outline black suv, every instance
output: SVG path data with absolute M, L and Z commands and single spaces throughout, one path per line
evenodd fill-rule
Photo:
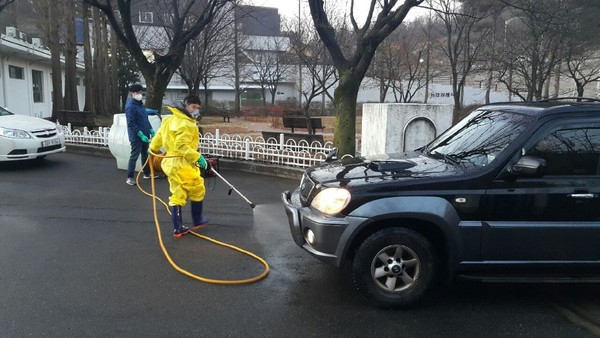
M 600 281 L 600 104 L 592 100 L 573 102 L 562 100 L 547 100 L 533 103 L 507 103 L 482 106 L 427 145 L 410 153 L 392 154 L 380 159 L 349 158 L 327 162 L 306 171 L 298 188 L 282 195 L 294 242 L 319 259 L 339 267 L 345 262 L 350 262 L 356 287 L 377 305 L 384 307 L 405 307 L 420 299 L 436 279 L 457 276 L 472 279 L 494 281 Z

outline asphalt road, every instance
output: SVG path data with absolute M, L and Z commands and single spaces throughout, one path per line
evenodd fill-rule
M 315 260 L 293 243 L 279 196 L 281 191 L 292 188 L 297 181 L 229 170 L 220 173 L 258 206 L 254 209 L 235 194 L 228 195 L 228 186 L 219 181 L 209 180 L 204 212 L 213 220 L 201 233 L 256 253 L 270 263 L 271 271 L 267 278 L 254 284 L 235 286 L 206 284 L 182 275 L 171 267 L 160 250 L 154 225 L 151 199 L 125 183 L 125 172 L 117 169 L 114 159 L 67 153 L 51 156 L 41 162 L 0 165 L 0 337 L 46 336 L 55 337 L 108 336 L 121 337 L 191 336 L 214 337 L 470 337 L 587 337 L 593 334 L 564 311 L 564 303 L 597 303 L 600 287 L 596 285 L 532 285 L 456 283 L 436 289 L 420 306 L 413 309 L 392 311 L 373 308 L 361 300 L 354 291 L 348 273 Z M 177 264 L 197 274 L 210 278 L 235 279 L 254 277 L 262 272 L 263 265 L 241 254 L 189 235 L 179 239 L 172 238 L 168 213 L 160 208 L 159 214 L 166 246 Z M 168 189 L 166 180 L 157 180 L 158 197 L 168 198 Z M 188 205 L 184 210 L 184 220 L 190 220 Z

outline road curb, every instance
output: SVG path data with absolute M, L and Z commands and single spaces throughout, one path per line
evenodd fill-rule
M 299 180 L 302 176 L 304 170 L 299 168 L 292 168 L 280 165 L 261 163 L 249 161 L 227 159 L 219 158 L 219 169 L 235 170 L 260 174 L 265 175 Z M 111 158 L 113 158 L 113 156 L 107 147 L 73 144 L 67 144 L 67 152 L 73 153 L 86 154 Z

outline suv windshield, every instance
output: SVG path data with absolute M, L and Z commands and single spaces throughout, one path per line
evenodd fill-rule
M 445 132 L 425 149 L 428 155 L 437 158 L 442 158 L 448 162 L 456 164 L 460 163 L 478 166 L 485 166 L 492 162 L 498 155 L 532 123 L 534 117 L 505 111 L 484 111 L 478 110 Z

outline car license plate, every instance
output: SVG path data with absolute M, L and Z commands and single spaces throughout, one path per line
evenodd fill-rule
M 60 139 L 54 139 L 52 140 L 42 141 L 42 147 L 47 147 L 60 144 Z

